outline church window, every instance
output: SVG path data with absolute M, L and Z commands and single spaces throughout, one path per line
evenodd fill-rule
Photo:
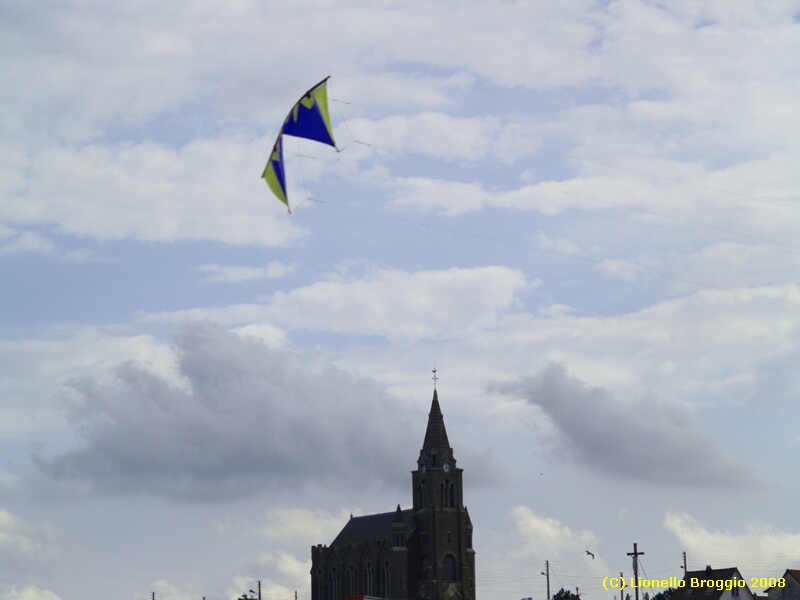
M 324 579 L 321 570 L 318 570 L 315 575 L 315 584 L 316 592 L 315 597 L 321 600 L 324 596 Z
M 451 555 L 446 555 L 443 560 L 442 564 L 443 570 L 443 579 L 446 581 L 452 581 L 456 580 L 456 563 L 455 558 Z
M 425 579 L 429 578 L 430 574 L 430 567 L 429 562 L 427 556 L 423 556 L 423 557 L 420 563 L 420 576 Z
M 420 485 L 420 507 L 423 508 L 427 505 L 427 489 L 426 482 L 422 481 Z
M 347 595 L 352 596 L 356 595 L 356 583 L 355 570 L 353 566 L 350 566 L 348 570 L 348 576 L 347 591 L 348 589 Z
M 467 534 L 467 548 L 472 548 L 472 534 L 473 533 L 469 532 Z
M 339 577 L 337 569 L 333 569 L 330 574 L 330 585 L 329 600 L 339 600 Z
M 455 507 L 455 497 L 454 486 L 449 479 L 440 484 L 440 503 L 442 507 Z
M 365 566 L 365 594 L 369 596 L 374 595 L 373 580 L 373 568 L 370 562 Z
M 393 540 L 392 547 L 405 547 L 404 536 L 404 532 L 393 532 Z
M 437 457 L 436 453 L 433 453 L 431 457 L 432 463 L 432 467 L 436 467 L 437 465 Z
M 383 578 L 384 598 L 391 598 L 391 587 L 390 568 L 388 560 L 384 565 L 383 570 Z
M 447 541 L 450 542 L 451 540 L 451 532 L 449 531 L 447 531 Z

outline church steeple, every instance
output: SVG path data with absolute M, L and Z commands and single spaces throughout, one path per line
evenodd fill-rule
M 434 387 L 426 431 L 416 470 L 412 472 L 412 482 L 414 493 L 412 516 L 415 528 L 412 555 L 418 566 L 416 598 L 424 600 L 475 600 L 474 571 L 474 551 L 472 547 L 472 526 L 466 508 L 463 504 L 463 470 L 457 466 L 446 430 L 437 391 Z M 434 385 L 437 376 L 434 371 Z
M 423 453 L 429 453 L 434 450 L 444 451 L 448 451 L 452 452 L 452 448 L 450 447 L 443 418 L 438 399 L 438 392 L 434 390 L 431 408 L 428 417 L 429 417 L 425 436 L 422 449 Z
M 352 595 L 397 600 L 475 600 L 475 552 L 472 546 L 473 527 L 463 500 L 463 469 L 457 468 L 446 430 L 435 386 L 425 436 L 416 469 L 411 472 L 413 496 L 412 508 L 403 510 L 399 503 L 394 511 L 358 517 L 352 516 L 330 546 L 312 546 L 311 600 L 345 600 Z

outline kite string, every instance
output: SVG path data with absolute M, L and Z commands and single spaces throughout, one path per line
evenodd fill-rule
M 663 219 L 692 225 L 721 232 L 748 238 L 773 245 L 776 250 L 781 250 L 776 246 L 800 250 L 800 246 L 746 233 L 663 213 L 641 208 L 628 204 L 606 200 L 544 184 L 533 184 L 538 189 L 611 206 L 622 208 L 630 211 Z M 482 169 L 478 169 L 461 165 L 451 162 L 414 153 L 355 140 L 355 142 L 389 152 L 431 162 L 435 162 L 456 168 L 518 183 L 526 183 L 522 179 L 499 174 Z M 608 216 L 593 211 L 572 206 L 564 207 L 560 205 L 531 199 L 532 203 L 563 210 L 573 211 L 600 216 Z M 668 228 L 664 228 L 687 233 L 737 243 L 745 243 L 716 236 Z M 460 187 L 455 183 L 438 180 L 430 180 L 435 183 Z M 493 194 L 513 198 L 512 194 L 505 192 L 490 192 Z M 618 217 L 608 217 L 638 223 L 642 222 Z M 468 186 L 461 186 L 470 189 Z
M 762 243 L 771 250 L 794 255 L 800 254 L 800 246 L 738 231 L 723 228 L 712 225 L 628 205 L 545 185 L 537 184 L 538 189 L 621 208 L 634 212 L 675 222 L 687 224 L 711 230 L 751 239 Z M 535 198 L 516 199 L 512 193 L 495 191 L 486 193 L 526 204 L 533 204 L 553 209 L 585 214 L 600 218 L 635 224 L 639 226 L 660 229 L 708 239 L 713 239 L 744 246 L 751 247 L 746 241 L 699 231 L 693 231 L 596 211 L 576 206 L 564 206 L 559 203 L 549 202 Z M 370 144 L 359 140 L 355 140 L 344 147 L 357 143 L 400 155 L 404 155 L 426 161 L 439 163 L 461 169 L 515 182 L 520 180 L 488 171 L 465 166 L 446 161 L 383 146 Z M 472 191 L 472 186 L 444 180 L 429 180 L 434 184 Z M 324 162 L 333 162 L 326 159 L 305 155 L 296 155 Z
M 794 249 L 793 255 L 800 247 L 795 245 L 725 228 L 653 211 L 593 197 L 549 186 L 540 184 L 536 186 L 544 190 L 593 201 L 603 204 L 620 207 L 639 213 L 686 224 L 690 224 L 724 233 L 741 236 L 772 245 L 774 249 L 781 250 L 775 246 Z M 447 161 L 433 159 L 416 154 L 374 145 L 357 139 L 350 128 L 339 105 L 344 104 L 367 110 L 373 109 L 334 98 L 331 98 L 342 123 L 351 139 L 339 152 L 344 150 L 355 143 L 433 162 L 437 162 L 499 178 L 519 182 L 519 179 L 454 164 Z M 789 206 L 765 199 L 760 199 L 726 190 L 721 190 L 677 179 L 618 166 L 549 150 L 544 148 L 501 139 L 503 141 L 525 147 L 536 148 L 576 160 L 599 164 L 640 174 L 673 181 L 684 184 L 716 191 L 752 200 L 766 202 L 785 207 Z M 488 139 L 490 136 L 427 120 L 409 117 L 414 120 Z M 697 234 L 703 237 L 712 238 L 741 244 L 745 243 L 710 235 Z M 584 209 L 576 209 L 591 214 L 598 214 Z M 573 207 L 566 210 L 577 210 Z M 549 205 L 540 201 L 539 204 Z M 623 218 L 617 220 L 629 220 Z
M 537 184 L 540 189 L 622 208 L 643 214 L 684 223 L 743 237 L 770 244 L 775 250 L 780 250 L 777 246 L 794 249 L 789 253 L 796 254 L 800 247 L 787 243 L 691 220 L 607 200 L 600 199 L 550 186 Z M 339 106 L 342 103 L 367 110 L 378 112 L 373 109 L 334 98 L 331 98 L 339 116 L 352 141 L 338 151 L 342 151 L 355 143 L 432 162 L 436 162 L 502 179 L 525 183 L 519 179 L 501 175 L 483 170 L 458 165 L 439 159 L 435 159 L 417 154 L 380 146 L 362 141 L 355 138 Z M 542 147 L 505 140 L 500 140 L 520 146 L 532 148 L 573 159 L 624 170 L 643 175 L 728 194 L 753 201 L 767 202 L 774 205 L 796 209 L 796 207 L 765 199 L 702 185 L 677 179 L 597 161 L 546 149 Z M 410 117 L 410 119 L 480 137 L 491 139 L 490 136 L 471 131 L 418 118 Z M 741 244 L 745 243 L 710 235 L 696 234 L 702 237 L 717 239 Z M 568 206 L 567 210 L 575 210 L 592 214 L 598 213 Z M 550 207 L 547 203 L 532 201 Z M 623 218 L 617 220 L 629 220 Z
M 800 210 L 800 206 L 787 204 L 768 198 L 761 198 L 746 194 L 693 182 L 682 179 L 614 164 L 546 148 L 542 145 L 528 144 L 501 137 L 495 139 L 488 135 L 433 121 L 416 117 L 408 116 L 409 120 L 417 121 L 424 124 L 460 132 L 470 135 L 498 141 L 521 147 L 539 151 L 584 163 L 598 165 L 684 185 L 725 194 L 754 202 L 766 203 L 794 210 Z M 380 113 L 388 116 L 392 114 L 366 106 L 331 98 L 330 101 L 336 104 L 344 104 L 375 113 Z
M 367 143 L 356 139 L 349 127 L 348 122 L 345 118 L 338 104 L 349 104 L 349 103 L 337 100 L 333 100 L 335 106 L 340 118 L 340 122 L 342 123 L 350 136 L 351 141 L 344 146 L 340 149 L 336 147 L 337 152 L 342 152 L 349 147 L 355 143 L 367 146 L 371 146 L 372 145 Z
M 531 250 L 535 252 L 551 254 L 565 257 L 597 266 L 602 266 L 618 270 L 654 276 L 664 280 L 673 281 L 710 290 L 732 294 L 747 298 L 770 301 L 793 306 L 800 306 L 800 302 L 768 295 L 749 292 L 741 289 L 730 288 L 706 283 L 700 281 L 667 275 L 650 269 L 630 264 L 626 264 L 615 261 L 597 260 L 563 251 L 543 248 L 520 242 L 513 241 L 423 222 L 374 210 L 359 207 L 349 206 L 317 198 L 309 197 L 310 201 L 342 209 L 374 215 L 378 217 L 402 222 L 449 233 L 497 243 L 509 246 Z M 787 297 L 791 298 L 792 294 Z
M 295 211 L 300 208 L 303 204 L 311 198 L 310 190 L 309 190 L 302 166 L 302 159 L 304 155 L 297 154 L 298 159 L 298 169 L 300 172 L 302 183 L 302 187 L 305 193 L 305 198 L 300 204 L 295 207 Z

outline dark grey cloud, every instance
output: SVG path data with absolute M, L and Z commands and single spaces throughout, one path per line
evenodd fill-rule
M 70 383 L 81 397 L 69 415 L 81 439 L 81 445 L 57 456 L 36 457 L 38 485 L 46 489 L 62 487 L 114 494 L 138 491 L 181 500 L 208 500 L 234 498 L 261 492 L 297 489 L 310 482 L 326 486 L 366 487 L 404 485 L 424 436 L 424 422 L 374 381 L 357 377 L 325 362 L 267 348 L 261 342 L 245 339 L 209 323 L 186 324 L 173 339 L 179 371 L 190 387 L 187 392 L 134 364 L 123 364 L 113 371 L 110 383 L 87 378 Z
M 617 399 L 608 389 L 589 386 L 577 379 L 568 376 L 564 367 L 558 364 L 550 364 L 533 377 L 524 378 L 514 382 L 494 384 L 491 389 L 506 395 L 522 398 L 542 409 L 558 429 L 560 447 L 579 463 L 604 473 L 625 478 L 667 484 L 679 484 L 695 486 L 720 486 L 750 484 L 753 478 L 748 468 L 725 456 L 717 444 L 699 425 L 687 409 L 646 397 L 624 402 Z

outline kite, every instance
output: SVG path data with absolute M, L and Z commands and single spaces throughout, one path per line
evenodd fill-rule
M 302 96 L 289 113 L 278 135 L 271 154 L 263 173 L 262 177 L 272 191 L 287 207 L 291 214 L 287 194 L 283 155 L 283 135 L 289 135 L 309 139 L 336 147 L 330 120 L 327 97 L 327 82 L 328 76 Z

